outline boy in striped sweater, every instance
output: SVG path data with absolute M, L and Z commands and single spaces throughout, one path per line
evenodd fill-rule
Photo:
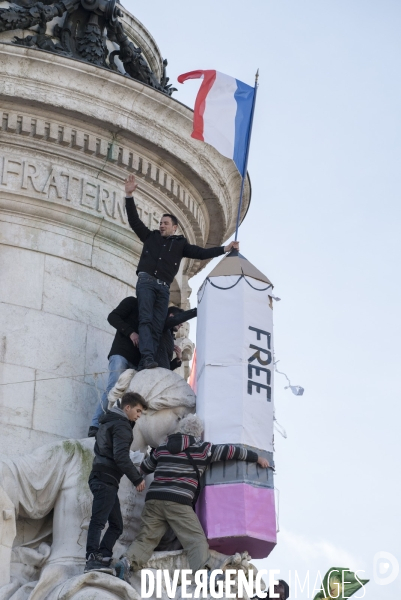
M 229 445 L 214 445 L 208 442 L 199 441 L 203 428 L 202 422 L 196 415 L 189 415 L 180 422 L 179 432 L 168 436 L 167 442 L 161 445 L 142 462 L 141 471 L 146 475 L 154 472 L 154 480 L 149 487 L 141 520 L 141 527 L 136 539 L 129 547 L 126 554 L 115 566 L 117 575 L 124 580 L 130 568 L 135 571 L 139 570 L 149 559 L 170 525 L 187 554 L 189 565 L 193 572 L 199 569 L 206 568 L 209 562 L 209 549 L 204 532 L 197 516 L 193 509 L 193 505 L 197 498 L 199 480 L 211 462 L 231 460 L 240 460 L 257 463 L 263 468 L 270 467 L 267 459 L 260 457 L 254 452 L 239 446 Z

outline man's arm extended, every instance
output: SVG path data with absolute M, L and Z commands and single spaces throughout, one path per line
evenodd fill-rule
M 230 445 L 212 445 L 210 462 L 214 462 L 230 460 L 242 460 L 242 461 L 258 463 L 263 468 L 267 468 L 270 466 L 268 460 L 259 456 L 256 452 L 246 449 L 240 446 Z
M 137 235 L 143 243 L 151 233 L 151 231 L 142 221 L 139 217 L 132 195 L 136 188 L 137 184 L 133 175 L 130 175 L 125 182 L 126 204 L 126 208 L 128 220 L 130 226 Z
M 183 323 L 197 316 L 197 308 L 194 308 L 187 311 L 182 312 L 175 315 L 167 318 L 164 327 L 164 331 L 165 331 Z
M 202 260 L 208 259 L 223 255 L 224 253 L 229 252 L 233 249 L 239 250 L 239 241 L 233 241 L 226 246 L 217 247 L 209 248 L 203 248 L 199 246 L 193 245 L 187 243 L 184 247 L 183 252 L 184 257 L 192 258 Z
M 127 337 L 130 337 L 132 333 L 137 333 L 138 325 L 136 327 L 128 324 L 125 319 L 133 312 L 135 313 L 134 318 L 138 324 L 138 300 L 134 297 L 127 297 L 108 315 L 108 321 L 118 332 Z

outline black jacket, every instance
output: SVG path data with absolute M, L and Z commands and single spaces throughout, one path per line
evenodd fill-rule
M 174 370 L 181 366 L 182 362 L 178 357 L 172 360 L 175 342 L 174 327 L 183 323 L 197 316 L 197 309 L 195 308 L 177 314 L 166 319 L 165 326 L 160 341 L 156 359 L 159 366 L 167 369 Z
M 159 345 L 158 350 L 156 357 L 156 361 L 159 367 L 174 370 L 182 365 L 182 361 L 177 358 L 172 360 L 174 350 L 175 338 L 174 333 L 172 329 L 165 329 L 162 334 Z
M 143 478 L 130 459 L 130 448 L 133 441 L 133 432 L 134 422 L 129 421 L 123 412 L 119 408 L 114 408 L 99 418 L 99 428 L 96 434 L 96 442 L 94 448 L 95 456 L 92 468 L 92 472 L 101 472 L 111 476 L 116 480 L 117 486 L 124 473 L 129 479 L 136 486 L 140 484 Z
M 126 297 L 108 316 L 108 322 L 117 330 L 108 358 L 113 355 L 119 355 L 125 358 L 135 366 L 138 366 L 141 356 L 138 347 L 134 345 L 129 336 L 134 332 L 138 333 L 139 316 L 138 309 L 138 302 L 136 297 Z
M 143 223 L 139 217 L 133 198 L 126 198 L 126 207 L 128 220 L 131 227 L 144 244 L 137 270 L 137 273 L 141 272 L 145 272 L 165 282 L 170 285 L 179 269 L 181 259 L 185 257 L 202 260 L 213 258 L 224 254 L 224 247 L 217 247 L 205 249 L 198 246 L 189 244 L 186 238 L 181 235 L 174 235 L 167 238 L 162 237 L 158 230 L 151 230 Z
M 126 297 L 108 316 L 108 322 L 117 330 L 108 358 L 113 355 L 119 355 L 124 357 L 135 366 L 138 366 L 141 356 L 138 347 L 134 345 L 129 336 L 134 332 L 138 333 L 139 316 L 137 298 L 133 297 Z M 191 319 L 197 315 L 197 309 L 195 308 L 175 315 L 166 319 L 164 330 L 160 342 L 157 357 L 157 361 L 160 367 L 162 367 L 173 370 L 177 368 L 181 365 L 181 361 L 176 358 L 172 360 L 174 349 L 174 340 L 173 327 Z

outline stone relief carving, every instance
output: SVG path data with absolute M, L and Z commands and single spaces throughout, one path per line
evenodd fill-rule
M 40 196 L 49 201 L 66 203 L 67 205 L 98 214 L 121 225 L 128 227 L 128 223 L 125 211 L 125 200 L 120 188 L 115 187 L 94 177 L 86 176 L 76 171 L 40 161 L 0 154 L 0 189 L 26 192 L 35 196 Z M 144 203 L 137 197 L 136 202 L 140 216 L 150 228 L 157 228 L 163 210 Z M 194 220 L 193 214 L 190 222 Z
M 53 122 L 47 122 L 42 119 L 3 111 L 2 118 L 0 113 L 0 130 L 6 132 L 47 141 L 85 153 L 103 160 L 102 169 L 107 163 L 114 164 L 143 178 L 174 200 L 189 220 L 196 237 L 195 243 L 202 244 L 206 228 L 205 218 L 199 205 L 182 184 L 152 162 L 114 141 L 96 137 L 95 135 Z M 66 169 L 59 169 L 55 166 L 54 177 L 51 181 L 50 190 L 56 198 L 64 198 L 69 201 L 78 197 L 81 205 L 102 213 L 108 218 L 116 219 L 123 224 L 127 222 L 122 204 L 121 191 L 102 184 L 98 179 L 83 176 L 79 173 L 68 173 Z M 42 192 L 50 172 L 48 167 L 36 160 L 29 161 L 4 154 L 4 164 L 0 154 L 0 184 L 5 186 L 8 178 L 8 164 L 13 164 L 10 173 L 19 168 L 22 189 L 27 189 L 27 183 L 31 192 Z M 155 211 L 149 226 L 157 227 L 160 212 Z M 59 190 L 66 188 L 64 192 L 57 192 L 57 186 Z M 46 186 L 46 194 L 50 191 Z
M 52 20 L 57 16 L 60 17 L 68 10 L 74 10 L 77 4 L 76 0 L 68 0 L 48 6 L 41 2 L 36 3 L 29 6 L 25 6 L 23 1 L 21 5 L 18 1 L 7 8 L 0 9 L 0 31 L 19 29 L 28 29 L 39 24 L 39 33 L 44 34 L 46 30 L 46 23 Z
M 114 59 L 118 56 L 123 66 L 125 75 L 142 82 L 170 96 L 177 89 L 172 87 L 166 74 L 167 59 L 163 61 L 163 74 L 159 81 L 149 66 L 140 47 L 136 47 L 126 34 L 123 25 L 119 19 L 123 14 L 119 8 L 117 0 L 71 0 L 35 2 L 31 0 L 16 0 L 7 8 L 0 8 L 0 32 L 19 29 L 32 31 L 31 35 L 21 38 L 16 35 L 12 43 L 33 47 L 86 61 L 98 66 L 121 72 Z M 64 17 L 63 24 L 55 23 L 50 34 L 48 32 L 48 24 L 56 17 Z M 118 49 L 108 53 L 107 40 L 118 45 Z M 37 27 L 37 31 L 31 29 Z

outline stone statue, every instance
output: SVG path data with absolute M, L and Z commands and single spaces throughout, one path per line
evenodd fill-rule
M 21 587 L 33 594 L 30 599 L 41 600 L 54 589 L 56 583 L 82 574 L 85 561 L 85 540 L 91 512 L 92 497 L 87 482 L 92 464 L 94 439 L 88 438 L 81 440 L 67 440 L 43 446 L 27 456 L 3 459 L 0 463 L 0 484 L 2 491 L 3 520 L 1 524 L 1 560 L 0 598 L 10 600 L 18 589 L 18 595 L 15 599 L 23 598 Z M 195 397 L 190 387 L 178 374 L 159 368 L 151 379 L 146 371 L 137 375 L 138 383 L 136 387 L 149 403 L 149 412 L 142 417 L 142 426 L 135 429 L 135 447 L 146 449 L 148 445 L 156 445 L 176 428 L 178 420 L 195 409 Z M 145 496 L 139 495 L 127 479 L 122 478 L 120 496 L 125 528 L 115 552 L 123 551 L 124 547 L 134 539 Z M 139 465 L 143 457 L 142 452 L 137 452 L 135 463 Z M 12 583 L 7 582 L 11 562 Z M 129 382 L 135 372 L 131 372 L 124 379 Z M 12 540 L 15 546 L 11 551 Z M 6 511 L 8 518 L 3 519 Z
M 138 372 L 132 369 L 126 370 L 120 377 L 116 386 L 109 392 L 109 408 L 127 391 L 132 391 L 138 393 L 146 399 L 149 404 L 149 409 L 145 415 L 139 419 L 136 425 L 132 449 L 146 452 L 148 446 L 157 447 L 165 438 L 168 433 L 176 430 L 179 420 L 190 412 L 194 412 L 196 400 L 194 392 L 183 378 L 173 371 L 161 368 L 151 369 Z
M 118 0 L 60 0 L 47 0 L 43 2 L 32 0 L 15 0 L 6 7 L 0 7 L 0 32 L 22 30 L 32 32 L 32 35 L 14 38 L 13 43 L 26 46 L 33 47 L 86 61 L 98 66 L 118 71 L 114 60 L 117 55 L 125 69 L 122 74 L 142 82 L 170 96 L 176 89 L 171 86 L 165 72 L 167 60 L 163 60 L 163 71 L 160 82 L 149 66 L 140 47 L 136 47 L 126 34 L 119 18 L 123 16 Z M 117 44 L 120 48 L 108 54 L 107 41 Z
M 140 600 L 140 575 L 133 575 L 130 585 L 108 574 L 96 572 L 84 574 L 86 534 L 90 519 L 92 498 L 87 482 L 92 465 L 94 438 L 67 440 L 45 445 L 28 455 L 0 460 L 0 600 L 107 600 Z M 143 395 L 149 404 L 149 409 L 136 425 L 133 446 L 136 452 L 130 452 L 134 464 L 139 465 L 148 446 L 157 446 L 169 434 L 176 430 L 178 421 L 195 408 L 195 397 L 189 385 L 176 373 L 161 368 L 150 371 L 127 371 L 122 374 L 115 388 L 110 393 L 112 403 L 128 388 Z M 124 532 L 115 547 L 115 557 L 120 556 L 135 537 L 146 492 L 139 494 L 125 476 L 121 482 L 119 495 L 124 523 Z M 188 568 L 185 553 L 180 550 L 171 552 L 155 552 L 148 564 L 148 568 L 166 568 L 172 573 L 174 569 Z M 212 552 L 216 568 L 239 568 L 246 571 L 251 568 L 246 555 L 229 557 Z M 147 478 L 147 487 L 152 479 Z

